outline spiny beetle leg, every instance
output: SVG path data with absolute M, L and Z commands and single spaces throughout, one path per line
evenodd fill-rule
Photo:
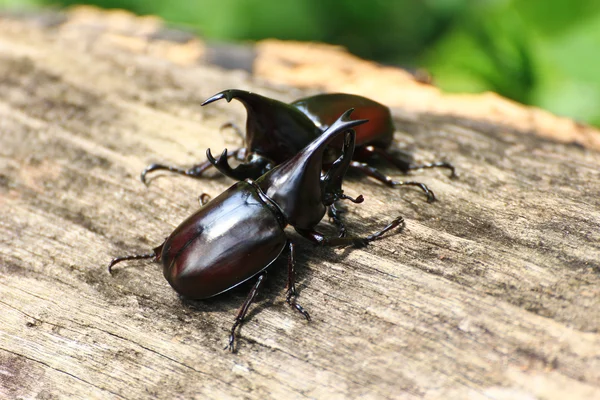
M 235 332 L 237 328 L 241 325 L 247 313 L 250 306 L 255 299 L 261 287 L 265 280 L 267 275 L 266 270 L 259 275 L 257 280 L 255 284 L 249 293 L 246 299 L 240 308 L 236 317 L 233 325 L 230 332 L 229 340 L 228 344 L 225 348 L 230 350 L 233 353 L 235 350 L 234 344 L 235 340 Z
M 399 216 L 385 227 L 381 230 L 370 235 L 365 239 L 369 242 L 370 242 L 379 238 L 385 234 L 387 232 L 398 227 L 399 227 L 400 230 L 403 230 L 405 226 L 405 222 L 403 218 L 404 217 Z
M 112 259 L 108 266 L 108 271 L 112 276 L 112 269 L 114 265 L 120 262 L 128 260 L 138 260 L 143 259 L 156 258 L 156 253 L 147 253 L 149 254 L 144 254 L 132 255 L 117 257 Z
M 454 178 L 457 176 L 455 172 L 455 167 L 451 164 L 447 162 L 436 162 L 432 163 L 418 164 L 413 164 L 409 165 L 408 169 L 411 170 L 421 169 L 440 168 L 445 168 L 450 170 L 451 172 L 450 178 Z
M 395 181 L 388 176 L 383 174 L 373 167 L 369 166 L 368 164 L 355 161 L 353 161 L 350 165 L 349 169 L 359 171 L 387 185 L 392 187 L 401 186 L 417 186 L 426 194 L 427 198 L 427 202 L 431 203 L 436 200 L 435 195 L 425 184 L 419 182 L 411 181 Z
M 347 246 L 352 245 L 358 247 L 362 247 L 379 238 L 388 231 L 397 227 L 403 228 L 405 223 L 403 217 L 398 217 L 381 230 L 366 237 L 328 237 L 314 230 L 296 229 L 299 234 L 315 244 L 322 246 Z
M 420 164 L 415 164 L 411 162 L 397 158 L 393 156 L 383 149 L 372 146 L 366 146 L 362 151 L 372 155 L 377 155 L 385 160 L 395 166 L 403 172 L 407 173 L 411 170 L 421 169 L 440 168 L 444 168 L 449 169 L 451 173 L 450 177 L 452 178 L 456 176 L 455 167 L 451 164 L 447 162 L 439 162 Z
M 296 301 L 298 296 L 295 285 L 295 255 L 294 244 L 288 240 L 289 253 L 288 262 L 288 279 L 286 301 L 292 308 L 299 312 L 309 321 L 311 320 L 309 313 L 300 305 Z
M 338 229 L 338 236 L 341 237 L 345 237 L 347 233 L 345 225 L 341 219 L 340 217 L 341 211 L 336 208 L 334 203 L 332 205 L 328 207 L 327 211 L 329 216 Z
M 143 183 L 147 185 L 146 177 L 148 173 L 159 170 L 165 170 L 182 175 L 194 177 L 200 177 L 204 171 L 212 167 L 212 164 L 207 161 L 200 164 L 195 165 L 188 169 L 184 169 L 180 167 L 156 163 L 148 165 L 142 172 L 140 175 L 140 178 Z
M 196 178 L 200 178 L 205 171 L 214 165 L 209 161 L 205 161 L 205 162 L 195 165 L 188 169 L 181 168 L 181 167 L 162 164 L 151 164 L 146 167 L 142 172 L 140 176 L 141 181 L 145 184 L 147 184 L 146 177 L 148 173 L 159 170 L 165 170 L 182 175 Z M 227 158 L 236 157 L 236 159 L 241 149 L 238 149 L 229 154 Z

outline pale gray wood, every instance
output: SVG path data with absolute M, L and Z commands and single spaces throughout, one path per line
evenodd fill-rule
M 409 178 L 427 183 L 440 199 L 430 206 L 416 189 L 389 189 L 368 180 L 350 179 L 345 189 L 353 196 L 362 193 L 367 200 L 361 205 L 347 204 L 348 230 L 361 234 L 372 232 L 399 214 L 407 220 L 406 230 L 361 249 L 317 249 L 296 236 L 300 301 L 314 318 L 309 324 L 284 304 L 285 259 L 273 267 L 265 291 L 242 329 L 237 355 L 223 350 L 231 324 L 248 288 L 204 302 L 181 301 L 166 283 L 157 265 L 143 261 L 119 265 L 113 278 L 105 269 L 113 256 L 150 250 L 198 206 L 197 197 L 204 192 L 215 196 L 233 183 L 224 177 L 201 181 L 159 173 L 146 189 L 137 176 L 147 163 L 157 161 L 187 166 L 204 159 L 204 149 L 234 148 L 240 143 L 234 132 L 219 132 L 220 125 L 231 120 L 243 125 L 243 108 L 232 102 L 200 107 L 201 100 L 225 88 L 244 88 L 288 101 L 303 94 L 294 88 L 272 87 L 241 72 L 228 72 L 207 66 L 178 66 L 143 51 L 126 51 L 92 29 L 76 29 L 62 21 L 6 18 L 0 21 L 0 398 L 260 398 L 585 399 L 600 398 L 600 154 L 584 148 L 554 143 L 499 126 L 394 110 L 398 130 L 395 145 L 413 150 L 420 161 L 446 159 L 456 164 L 460 177 L 452 181 L 442 170 L 420 171 Z M 384 165 L 383 170 L 403 179 Z

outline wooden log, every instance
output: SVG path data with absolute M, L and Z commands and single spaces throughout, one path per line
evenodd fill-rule
M 144 262 L 121 265 L 111 277 L 105 267 L 113 256 L 149 250 L 195 209 L 199 193 L 219 194 L 233 182 L 217 175 L 203 181 L 159 174 L 145 188 L 137 174 L 151 161 L 190 165 L 203 159 L 206 147 L 216 152 L 241 145 L 233 132 L 218 130 L 224 122 L 244 123 L 244 109 L 234 102 L 199 107 L 205 98 L 225 88 L 247 89 L 287 101 L 320 89 L 343 90 L 354 80 L 356 92 L 378 97 L 365 89 L 364 79 L 377 81 L 385 75 L 349 75 L 339 87 L 330 78 L 285 87 L 280 74 L 258 66 L 267 55 L 266 43 L 231 54 L 251 66 L 252 72 L 222 69 L 206 63 L 216 53 L 196 38 L 164 29 L 159 20 L 80 7 L 66 14 L 4 16 L 0 21 L 0 398 L 270 398 L 585 399 L 600 398 L 600 174 L 599 131 L 511 102 L 518 115 L 534 115 L 537 123 L 524 126 L 508 119 L 482 118 L 481 100 L 509 103 L 494 96 L 464 98 L 458 108 L 450 96 L 410 108 L 411 97 L 437 89 L 420 84 L 400 70 L 388 70 L 406 80 L 378 81 L 388 102 L 396 92 L 406 104 L 393 110 L 397 130 L 395 148 L 410 149 L 419 161 L 448 160 L 456 165 L 460 178 L 451 180 L 443 170 L 417 171 L 409 178 L 424 182 L 435 191 L 440 201 L 428 205 L 419 191 L 405 188 L 391 189 L 359 177 L 349 179 L 346 188 L 350 195 L 365 194 L 364 204 L 347 206 L 348 230 L 360 234 L 372 232 L 398 214 L 408 221 L 404 233 L 392 235 L 363 249 L 317 249 L 296 236 L 300 300 L 314 318 L 309 324 L 285 305 L 285 259 L 273 266 L 266 288 L 241 331 L 238 354 L 223 350 L 237 308 L 245 297 L 248 286 L 205 302 L 178 299 L 155 264 Z M 332 49 L 330 55 L 342 59 L 341 72 L 363 67 L 365 63 Z M 547 128 L 562 123 L 562 142 L 548 140 Z M 299 44 L 276 44 L 296 54 Z M 327 70 L 333 64 L 312 62 L 312 68 Z M 385 172 L 402 179 L 395 171 L 382 165 Z

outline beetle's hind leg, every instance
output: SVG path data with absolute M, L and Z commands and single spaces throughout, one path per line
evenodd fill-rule
M 153 253 L 130 255 L 117 257 L 112 259 L 108 266 L 108 272 L 112 275 L 114 265 L 123 261 L 132 260 L 148 259 L 153 258 L 155 262 L 161 260 L 163 245 L 164 247 L 164 241 L 162 244 L 153 249 Z
M 450 170 L 451 171 L 450 178 L 454 178 L 457 176 L 455 171 L 455 167 L 451 164 L 447 162 L 432 162 L 434 163 L 416 164 L 411 164 L 408 166 L 408 170 L 424 169 L 439 168 L 445 168 Z
M 113 271 L 112 270 L 115 264 L 116 264 L 123 261 L 129 260 L 133 260 L 148 259 L 152 258 L 156 259 L 157 257 L 156 253 L 150 253 L 146 254 L 142 254 L 123 256 L 117 257 L 112 259 L 108 266 L 108 272 L 112 275 Z
M 257 280 L 255 284 L 249 293 L 246 299 L 240 308 L 236 317 L 233 325 L 231 329 L 229 339 L 228 346 L 224 347 L 227 348 L 232 352 L 236 351 L 235 350 L 234 344 L 236 336 L 235 332 L 238 327 L 242 324 L 250 306 L 255 299 L 267 276 L 267 272 L 265 271 L 259 275 Z
M 309 313 L 300 305 L 296 301 L 298 294 L 296 290 L 295 283 L 295 255 L 294 244 L 288 240 L 289 253 L 288 262 L 288 279 L 286 301 L 292 308 L 299 312 L 309 321 L 311 320 Z
M 367 146 L 361 151 L 370 155 L 377 155 L 399 169 L 404 173 L 407 173 L 412 170 L 438 168 L 445 168 L 451 171 L 450 177 L 452 178 L 456 177 L 455 168 L 453 165 L 445 161 L 421 164 L 415 164 L 409 161 L 398 158 L 393 156 L 383 149 L 372 146 Z
M 146 177 L 148 173 L 159 170 L 164 170 L 172 172 L 178 174 L 196 178 L 200 178 L 207 169 L 208 169 L 214 166 L 209 160 L 195 165 L 190 168 L 186 169 L 176 166 L 161 164 L 154 163 L 149 165 L 141 172 L 140 177 L 141 181 L 145 184 L 147 184 Z M 238 155 L 242 149 L 238 149 L 229 154 L 228 158 L 234 157 L 238 160 Z
M 383 174 L 375 168 L 370 166 L 367 164 L 356 161 L 352 161 L 349 167 L 350 170 L 360 171 L 366 175 L 371 177 L 391 187 L 402 186 L 417 186 L 426 194 L 427 198 L 427 202 L 431 203 L 436 200 L 435 195 L 425 184 L 419 182 L 413 181 L 396 181 L 389 177 Z

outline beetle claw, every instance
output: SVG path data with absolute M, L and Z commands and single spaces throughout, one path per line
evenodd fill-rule
M 355 198 L 353 198 L 344 194 L 340 194 L 338 198 L 348 200 L 356 204 L 359 204 L 363 202 L 364 201 L 364 197 L 361 195 Z
M 234 345 L 235 339 L 235 335 L 232 333 L 229 339 L 229 340 L 228 344 L 224 347 L 224 350 L 228 350 L 232 353 L 235 353 L 235 349 Z

